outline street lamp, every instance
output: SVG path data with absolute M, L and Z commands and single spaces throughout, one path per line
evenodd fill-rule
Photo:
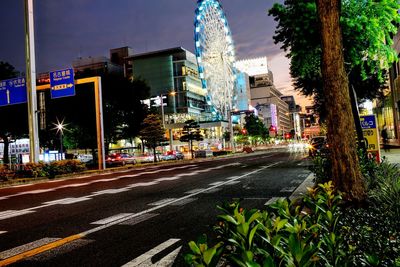
M 60 122 L 57 117 L 57 123 L 53 123 L 53 124 L 55 127 L 51 129 L 53 130 L 57 130 L 56 134 L 60 133 L 60 148 L 61 160 L 63 157 L 63 131 L 68 129 L 65 128 L 66 125 L 68 125 L 64 123 L 65 118 Z

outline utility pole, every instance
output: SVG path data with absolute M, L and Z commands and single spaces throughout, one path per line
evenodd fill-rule
M 30 162 L 39 162 L 39 139 L 38 130 L 37 107 L 36 82 L 35 55 L 35 48 L 34 29 L 33 6 L 33 0 L 25 0 L 25 44 L 26 66 L 26 76 L 28 111 L 29 133 L 30 155 Z

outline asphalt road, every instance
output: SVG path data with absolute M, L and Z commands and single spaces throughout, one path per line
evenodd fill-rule
M 151 166 L 100 175 L 8 188 L 0 190 L 0 267 L 11 263 L 11 266 L 178 266 L 184 266 L 182 255 L 188 251 L 187 243 L 204 233 L 213 238 L 212 227 L 216 221 L 217 210 L 215 205 L 241 198 L 241 205 L 246 208 L 262 208 L 273 197 L 288 197 L 310 173 L 308 169 L 309 161 L 305 159 L 303 154 L 287 152 L 283 149 L 254 153 L 236 157 L 193 162 L 189 161 L 161 166 Z

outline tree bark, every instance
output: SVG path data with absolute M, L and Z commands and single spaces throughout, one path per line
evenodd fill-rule
M 345 70 L 344 63 L 342 39 L 340 25 L 340 0 L 316 0 L 320 26 L 322 53 L 322 72 L 324 92 L 326 99 L 327 120 L 328 130 L 327 136 L 330 147 L 332 166 L 332 179 L 336 187 L 341 191 L 345 193 L 345 199 L 357 202 L 363 202 L 366 196 L 365 187 L 360 170 L 357 152 L 356 135 L 350 102 L 348 79 Z

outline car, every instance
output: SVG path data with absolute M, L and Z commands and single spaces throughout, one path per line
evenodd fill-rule
M 136 160 L 135 156 L 132 155 L 127 153 L 123 153 L 121 154 L 120 155 L 121 159 L 126 163 L 124 164 L 135 164 L 137 163 Z
M 327 143 L 327 139 L 326 136 L 315 136 L 317 137 L 313 137 L 310 141 L 309 148 L 309 155 L 310 157 L 314 157 L 318 154 L 324 154 L 326 153 L 329 146 Z
M 180 160 L 184 159 L 184 157 L 183 153 L 182 153 L 178 151 L 168 151 L 168 152 L 164 154 L 161 158 L 161 159 L 166 161 L 171 160 Z
M 108 167 L 120 166 L 124 166 L 126 163 L 121 156 L 121 154 L 117 153 L 112 153 L 114 154 L 109 154 L 106 158 L 105 162 Z

